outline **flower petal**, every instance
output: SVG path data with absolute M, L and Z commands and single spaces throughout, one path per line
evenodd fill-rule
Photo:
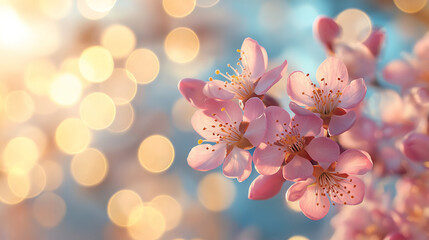
M 188 165 L 194 169 L 201 171 L 207 171 L 216 168 L 222 164 L 225 158 L 226 150 L 226 144 L 218 144 L 214 145 L 206 144 L 198 145 L 191 149 L 187 159 Z
M 280 138 L 276 135 L 284 132 L 284 127 L 282 126 L 288 126 L 290 122 L 290 116 L 283 108 L 275 106 L 271 106 L 267 108 L 266 108 L 265 112 L 267 121 L 267 127 L 265 135 L 265 141 L 267 141 L 271 143 L 273 143 L 279 139 Z
M 207 109 L 203 112 L 209 116 L 213 116 L 214 113 L 216 115 L 215 116 L 218 120 L 222 122 L 227 123 L 234 125 L 239 125 L 243 118 L 243 112 L 239 105 L 236 102 L 232 101 L 218 101 L 211 99 L 210 99 L 206 101 L 206 107 Z
M 293 202 L 299 200 L 304 194 L 307 189 L 308 186 L 315 182 L 314 178 L 309 178 L 304 181 L 301 181 L 297 182 L 290 186 L 288 190 L 287 189 L 286 197 L 287 201 L 291 201 Z
M 210 98 L 218 99 L 223 100 L 229 100 L 233 98 L 234 98 L 235 94 L 231 92 L 225 87 L 225 83 L 223 81 L 217 80 L 214 80 L 207 82 L 203 89 L 204 94 Z
M 364 98 L 366 94 L 367 88 L 365 84 L 365 82 L 363 78 L 358 78 L 360 79 L 353 80 L 349 85 L 345 87 L 340 98 L 341 101 L 338 106 L 342 108 L 349 109 L 354 107 L 358 105 Z
M 298 130 L 301 136 L 315 136 L 319 135 L 322 130 L 323 120 L 315 115 L 313 114 L 311 115 L 297 115 L 292 118 L 294 119 L 293 123 L 297 125 Z
M 255 166 L 255 168 L 260 174 L 265 175 L 270 175 L 274 174 L 279 171 L 280 167 L 285 159 L 286 154 L 283 149 L 276 146 L 270 146 L 262 142 L 255 150 L 253 154 L 253 158 Z
M 302 197 L 301 197 L 299 201 L 299 205 L 304 215 L 313 220 L 318 220 L 323 218 L 329 212 L 330 204 L 329 200 L 327 196 L 321 194 L 322 192 L 320 188 L 315 184 L 309 186 Z
M 266 51 L 265 49 L 258 44 L 258 42 L 250 38 L 246 38 L 243 42 L 241 49 L 241 56 L 243 60 L 246 64 L 249 69 L 251 73 L 251 78 L 253 79 L 257 79 L 262 76 L 265 72 L 267 68 L 268 62 Z
M 198 108 L 205 108 L 205 101 L 209 98 L 203 93 L 203 89 L 206 84 L 204 81 L 195 79 L 185 78 L 180 81 L 178 85 L 178 88 L 180 92 L 185 98 L 188 101 L 194 106 Z
M 385 32 L 381 29 L 374 29 L 371 34 L 364 43 L 375 57 L 377 57 L 378 56 L 380 52 L 385 39 Z
M 255 97 L 253 97 L 246 101 L 244 109 L 244 113 L 243 120 L 244 121 L 250 122 L 258 118 L 262 115 L 263 115 L 265 110 L 265 106 L 263 102 L 259 98 Z
M 362 175 L 366 173 L 372 169 L 373 163 L 369 154 L 365 152 L 355 149 L 349 149 L 345 151 L 339 156 L 335 170 L 337 172 L 341 173 L 345 173 L 355 175 Z
M 280 171 L 275 174 L 271 175 L 259 175 L 251 184 L 249 188 L 248 198 L 254 200 L 265 200 L 273 197 L 280 192 L 281 189 L 283 184 L 286 180 L 283 177 L 281 171 Z
M 320 17 L 315 20 L 315 21 L 313 25 L 313 33 L 316 38 L 323 44 L 324 44 L 326 48 L 332 51 L 333 46 L 332 45 L 334 39 L 338 36 L 340 32 L 340 28 L 337 24 L 334 19 L 327 17 Z
M 335 136 L 340 134 L 348 130 L 352 127 L 356 120 L 356 115 L 354 111 L 348 111 L 346 114 L 342 115 L 334 115 L 332 116 L 329 124 L 328 131 L 331 136 Z
M 425 161 L 429 161 L 429 136 L 424 134 L 414 132 L 406 136 L 403 142 L 403 149 L 405 156 L 414 161 L 421 162 Z
M 383 69 L 383 78 L 387 81 L 391 83 L 403 86 L 406 86 L 416 81 L 418 77 L 418 74 L 411 64 L 402 60 L 395 60 L 391 62 Z
M 308 159 L 303 158 L 297 155 L 292 159 L 292 160 L 283 167 L 283 176 L 286 180 L 295 181 L 299 181 L 304 179 L 311 178 L 313 173 L 313 166 Z
M 341 204 L 356 205 L 362 202 L 365 194 L 365 185 L 362 180 L 357 177 L 353 176 L 349 176 L 349 177 L 340 182 L 338 182 L 339 186 L 338 188 L 333 188 L 330 192 L 330 199 L 336 203 Z
M 340 154 L 340 149 L 337 143 L 334 141 L 326 137 L 320 137 L 313 139 L 305 149 L 312 159 L 319 162 L 331 163 L 337 160 Z
M 252 145 L 256 147 L 260 144 L 264 137 L 266 129 L 266 119 L 265 115 L 261 115 L 260 117 L 250 122 L 249 126 L 247 127 L 246 131 L 243 136 L 244 137 L 249 140 L 249 141 Z
M 314 102 L 311 96 L 313 96 L 313 92 L 314 88 L 311 81 L 309 77 L 302 72 L 300 71 L 295 71 L 289 75 L 287 82 L 287 92 L 290 98 L 294 101 L 301 105 L 309 106 L 313 106 Z
M 318 116 L 318 114 L 316 114 L 309 110 L 302 107 L 301 107 L 294 102 L 290 102 L 289 105 L 289 107 L 293 113 L 294 112 L 297 115 L 308 116 L 306 115 L 311 115 Z
M 261 95 L 266 93 L 269 89 L 281 79 L 285 73 L 287 68 L 287 61 L 285 60 L 282 64 L 262 75 L 261 79 L 258 81 L 254 91 L 256 95 Z
M 332 92 L 337 92 L 337 90 L 342 90 L 348 83 L 348 72 L 345 64 L 338 58 L 333 57 L 329 57 L 321 63 L 316 73 L 316 77 L 320 87 L 325 85 L 328 89 L 334 91 Z
M 226 158 L 223 167 L 223 171 L 224 175 L 230 178 L 237 178 L 238 181 L 241 182 L 248 178 L 251 172 L 252 168 L 252 157 L 251 155 L 248 151 L 235 147 L 233 149 Z

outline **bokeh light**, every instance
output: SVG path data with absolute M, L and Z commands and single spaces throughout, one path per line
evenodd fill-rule
M 138 158 L 142 166 L 149 172 L 158 173 L 162 172 L 166 170 L 170 167 L 173 162 L 175 155 L 174 147 L 173 146 L 169 139 L 161 135 L 153 135 L 146 138 L 140 145 L 138 152 Z
M 167 231 L 175 228 L 180 223 L 182 216 L 182 211 L 183 211 L 181 206 L 177 200 L 170 196 L 166 195 L 160 195 L 156 197 L 150 202 L 150 206 L 154 207 L 156 209 L 161 212 L 165 220 L 165 230 Z
M 108 79 L 100 84 L 100 90 L 108 95 L 113 100 L 115 104 L 119 105 L 128 103 L 134 98 L 137 92 L 137 84 L 136 80 L 132 74 L 128 70 L 124 69 L 115 69 L 109 79 Z
M 110 198 L 108 203 L 107 208 L 108 215 L 111 221 L 115 224 L 122 227 L 130 226 L 134 224 L 139 220 L 140 216 L 136 211 L 140 211 L 142 209 L 143 205 L 142 201 L 139 195 L 135 191 L 124 189 L 117 192 L 112 196 Z
M 396 0 L 392 1 L 394 2 L 397 8 L 406 13 L 416 13 L 423 9 L 427 3 L 427 0 Z
M 46 176 L 46 183 L 45 190 L 49 191 L 53 191 L 57 189 L 62 183 L 64 177 L 63 170 L 60 164 L 55 161 L 51 160 L 45 160 L 40 163 L 40 164 L 44 171 Z
M 39 156 L 39 151 L 35 142 L 27 137 L 17 137 L 10 140 L 5 147 L 3 151 L 2 165 L 2 169 L 9 171 L 13 171 L 26 173 L 26 172 L 30 171 L 33 166 L 37 163 Z
M 101 39 L 101 45 L 110 51 L 110 52 L 114 58 L 123 58 L 129 55 L 131 51 L 135 48 L 136 42 L 136 37 L 133 31 L 129 27 L 122 25 L 118 24 L 114 24 L 105 29 L 102 34 Z
M 66 213 L 66 205 L 63 199 L 59 196 L 54 193 L 45 193 L 35 199 L 33 203 L 32 213 L 37 222 L 42 226 L 46 228 L 52 228 L 58 225 L 63 219 Z
M 139 209 L 134 209 L 132 215 L 138 216 L 137 219 L 138 219 L 135 223 L 128 226 L 128 232 L 130 236 L 134 239 L 138 240 L 143 239 L 152 240 L 159 239 L 163 234 L 165 230 L 165 220 L 161 212 L 154 208 L 150 206 L 144 206 Z
M 196 3 L 196 4 L 198 7 L 207 8 L 215 6 L 220 0 L 197 0 Z
M 291 237 L 287 240 L 308 240 L 310 239 L 304 236 L 298 235 L 296 235 Z
M 92 148 L 89 148 L 79 153 L 74 156 L 71 162 L 71 168 L 70 166 L 71 173 L 74 179 L 80 184 L 87 187 L 94 186 L 102 182 L 107 174 L 108 170 L 108 162 L 106 158 L 103 153 L 96 149 Z
M 155 80 L 160 70 L 160 64 L 157 55 L 152 51 L 148 49 L 137 49 L 131 53 L 126 62 L 126 69 L 131 72 L 134 76 L 138 83 L 143 84 L 147 84 Z
M 4 103 L 4 107 L 6 115 L 10 120 L 17 122 L 24 122 L 30 119 L 33 115 L 35 106 L 34 105 L 34 101 L 32 97 L 28 93 L 24 91 L 14 91 L 7 95 Z
M 40 7 L 42 12 L 47 16 L 54 19 L 59 19 L 63 18 L 69 13 L 71 9 L 73 4 L 73 0 L 38 0 L 40 3 Z
M 285 202 L 288 208 L 295 212 L 301 212 L 301 210 L 299 206 L 299 201 L 288 201 L 286 200 Z
M 362 42 L 368 38 L 372 30 L 372 24 L 370 19 L 366 13 L 358 9 L 347 9 L 340 13 L 335 19 L 337 23 L 341 28 L 340 41 L 349 42 L 355 42 L 353 41 Z
M 172 61 L 179 63 L 186 63 L 191 61 L 198 55 L 200 45 L 198 36 L 196 35 L 194 31 L 188 28 L 184 27 L 180 27 L 171 31 L 167 36 L 164 43 L 164 48 L 167 55 Z
M 113 71 L 114 67 L 114 62 L 112 56 L 108 50 L 100 46 L 93 46 L 84 50 L 80 56 L 79 63 L 79 68 L 81 73 L 84 78 L 90 82 L 100 82 L 104 81 L 109 78 Z
M 66 153 L 71 154 L 75 154 L 80 152 L 84 150 L 89 144 L 92 138 L 92 133 L 88 128 L 80 119 L 76 118 L 69 118 L 62 121 L 57 128 L 55 134 L 55 139 L 57 144 L 60 149 Z
M 47 59 L 40 59 L 29 64 L 25 71 L 25 82 L 26 86 L 32 93 L 41 95 L 45 95 L 49 94 L 50 86 L 51 86 L 54 74 L 55 74 L 56 68 L 53 62 Z
M 162 2 L 164 10 L 171 16 L 173 17 L 180 18 L 184 17 L 190 14 L 194 9 L 196 4 L 196 0 L 163 0 Z
M 0 174 L 0 201 L 5 204 L 12 205 L 16 204 L 24 200 L 24 198 L 22 197 L 20 197 L 13 193 L 8 182 L 8 178 L 7 175 L 3 174 Z
M 114 6 L 116 2 L 116 0 L 86 0 L 87 5 L 93 10 L 97 12 L 107 12 L 111 10 Z
M 222 175 L 218 173 L 212 173 L 207 175 L 203 178 L 199 184 L 198 189 L 198 198 L 202 205 L 209 210 L 214 211 L 222 211 L 230 207 L 233 202 L 235 198 L 236 192 L 234 185 L 231 180 L 226 178 Z
M 102 18 L 108 15 L 109 11 L 104 12 L 100 12 L 96 11 L 89 6 L 87 0 L 76 0 L 77 9 L 82 16 L 90 20 L 97 20 Z
M 117 106 L 116 109 L 116 115 L 114 120 L 110 126 L 109 125 L 108 130 L 114 133 L 122 133 L 128 130 L 132 125 L 134 121 L 134 115 L 135 115 L 133 106 L 129 103 L 125 103 L 127 104 Z
M 113 121 L 115 117 L 116 112 L 116 108 L 114 102 L 110 97 L 103 93 L 98 92 L 94 92 L 86 96 L 82 101 L 80 105 L 80 116 L 83 122 L 90 128 L 98 130 L 107 128 Z
M 50 96 L 53 101 L 61 105 L 65 105 L 66 106 L 75 104 L 80 98 L 82 94 L 82 84 L 80 79 L 76 76 L 72 74 L 66 73 L 64 74 L 60 74 L 55 77 L 50 90 Z

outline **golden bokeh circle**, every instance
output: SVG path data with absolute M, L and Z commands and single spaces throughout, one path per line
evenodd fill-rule
M 25 71 L 24 81 L 26 86 L 32 93 L 40 95 L 45 95 L 49 94 L 50 87 L 55 73 L 56 72 L 56 68 L 53 62 L 47 59 L 40 59 L 33 62 L 28 65 Z
M 73 0 L 38 0 L 40 8 L 43 14 L 44 14 L 48 17 L 54 19 L 59 19 L 63 18 L 69 13 L 71 9 L 73 4 Z
M 394 3 L 398 9 L 406 13 L 416 13 L 423 9 L 427 3 L 427 0 L 394 0 Z
M 143 140 L 139 147 L 138 152 L 138 158 L 141 165 L 148 171 L 154 173 L 158 173 L 162 172 L 166 170 L 170 167 L 173 162 L 175 154 L 174 147 L 169 139 L 161 135 L 152 135 Z
M 89 144 L 92 138 L 92 133 L 84 123 L 80 119 L 76 118 L 69 118 L 62 121 L 57 128 L 55 134 L 55 139 L 58 146 L 61 150 L 68 154 L 75 154 L 80 152 L 84 150 Z
M 152 51 L 148 49 L 135 49 L 130 55 L 127 59 L 126 64 L 126 69 L 131 72 L 134 76 L 137 82 L 141 84 L 147 84 L 155 80 L 159 73 L 160 68 L 160 64 L 157 55 Z
M 133 224 L 129 225 L 127 229 L 129 234 L 133 239 L 140 240 L 140 239 L 151 240 L 159 239 L 165 231 L 165 220 L 161 212 L 155 208 L 148 206 L 144 206 L 139 209 L 135 209 L 132 214 L 137 216 L 137 221 Z
M 108 128 L 108 130 L 114 133 L 122 133 L 130 129 L 134 121 L 134 117 L 135 115 L 133 106 L 129 103 L 125 103 L 127 104 L 117 106 L 116 109 L 116 115 L 114 120 L 112 123 Z
M 81 80 L 76 76 L 72 74 L 68 73 L 62 73 L 64 74 L 59 74 L 55 76 L 50 89 L 50 96 L 53 101 L 60 105 L 69 106 L 74 104 L 81 98 L 83 88 Z
M 79 61 L 79 66 L 80 72 L 84 78 L 90 82 L 96 83 L 104 81 L 109 78 L 113 71 L 114 67 L 114 63 L 113 58 L 111 54 L 108 50 L 103 47 L 99 46 L 93 46 L 84 50 L 80 56 Z
M 372 31 L 372 24 L 370 19 L 368 15 L 364 12 L 358 9 L 351 8 L 343 11 L 338 15 L 335 19 L 337 23 L 341 28 L 341 32 L 340 36 L 339 41 L 346 42 L 363 42 L 368 38 Z
M 115 117 L 116 113 L 116 107 L 113 101 L 109 96 L 104 93 L 99 92 L 95 92 L 88 95 L 84 98 L 80 104 L 80 116 L 82 120 L 88 127 L 92 129 L 99 130 L 107 128 L 113 121 Z
M 199 51 L 199 46 L 200 46 L 198 37 L 194 31 L 188 28 L 184 27 L 180 27 L 171 31 L 167 36 L 164 43 L 164 49 L 168 57 L 173 61 L 179 63 L 186 63 L 192 61 L 197 55 Z
M 234 185 L 230 179 L 225 178 L 222 174 L 216 173 L 212 173 L 205 176 L 199 184 L 198 189 L 198 198 L 202 205 L 209 210 L 214 211 L 221 211 L 225 210 L 230 207 L 234 200 L 236 194 L 236 190 Z
M 97 185 L 103 181 L 107 174 L 108 170 L 108 162 L 106 158 L 103 153 L 96 149 L 92 148 L 88 148 L 83 151 L 75 155 L 72 160 L 70 169 L 73 177 L 79 184 L 85 186 L 89 187 Z
M 100 84 L 100 90 L 110 96 L 116 105 L 120 105 L 128 103 L 134 98 L 137 92 L 137 82 L 133 74 L 127 70 L 119 68 L 114 70 L 111 76 L 105 81 Z
M 167 195 L 160 195 L 156 197 L 150 202 L 150 206 L 154 207 L 156 209 L 161 212 L 164 217 L 165 221 L 165 230 L 168 231 L 174 229 L 180 223 L 183 213 L 182 207 L 178 201 L 172 197 Z
M 42 226 L 46 228 L 52 228 L 57 226 L 61 222 L 64 217 L 66 213 L 66 205 L 63 199 L 59 196 L 54 193 L 46 192 L 41 195 L 34 200 L 33 205 L 32 212 L 34 217 L 38 223 Z
M 26 172 L 30 171 L 37 162 L 39 157 L 39 150 L 36 144 L 32 139 L 25 137 L 15 137 L 8 142 L 3 151 L 2 169 L 8 171 L 14 171 L 28 173 Z
M 116 0 L 85 0 L 89 8 L 90 8 L 94 11 L 99 12 L 109 12 L 114 6 L 116 2 Z
M 11 121 L 18 122 L 24 122 L 30 119 L 34 113 L 35 108 L 35 104 L 33 99 L 27 92 L 23 91 L 15 91 L 10 93 L 6 96 L 4 104 L 4 108 L 6 115 Z
M 20 197 L 18 196 L 13 193 L 9 185 L 8 178 L 9 177 L 5 174 L 0 174 L 0 202 L 5 203 L 3 204 L 13 205 L 17 204 L 24 200 L 26 198 Z
M 167 14 L 173 17 L 178 18 L 182 18 L 190 14 L 194 9 L 196 4 L 196 0 L 163 0 L 162 3 L 163 7 Z
M 124 227 L 134 224 L 139 220 L 140 216 L 136 215 L 133 212 L 137 209 L 142 209 L 143 205 L 142 201 L 139 195 L 135 192 L 131 190 L 127 189 L 122 189 L 114 194 L 114 195 L 110 197 L 107 207 L 107 212 L 110 219 L 113 223 L 119 226 Z
M 136 37 L 133 31 L 127 26 L 118 24 L 114 24 L 105 29 L 102 34 L 101 39 L 101 45 L 110 51 L 110 52 L 114 58 L 123 58 L 129 55 L 131 51 L 135 49 L 136 43 Z

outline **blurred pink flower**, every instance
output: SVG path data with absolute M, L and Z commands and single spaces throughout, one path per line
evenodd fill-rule
M 415 132 L 411 132 L 413 133 L 408 134 L 403 141 L 403 151 L 405 155 L 406 156 L 411 160 L 418 162 L 429 162 L 429 136 L 425 134 Z
M 283 172 L 283 178 L 290 180 L 304 178 L 304 179 L 312 175 L 312 172 L 307 172 L 303 175 L 297 175 L 295 169 L 304 166 L 312 166 L 308 159 L 308 155 L 305 149 L 310 141 L 321 132 L 323 121 L 315 115 L 303 116 L 296 115 L 291 121 L 289 114 L 283 109 L 279 107 L 273 106 L 265 109 L 267 121 L 267 130 L 263 142 L 254 150 L 254 161 L 256 170 L 263 175 L 271 175 L 279 171 L 280 167 Z
M 279 66 L 267 72 L 268 59 L 266 50 L 258 44 L 258 42 L 250 38 L 246 38 L 243 43 L 240 52 L 241 56 L 238 63 L 238 69 L 228 64 L 232 71 L 232 73 L 221 73 L 218 69 L 215 73 L 224 77 L 227 81 L 215 80 L 211 79 L 204 88 L 205 95 L 214 99 L 227 100 L 235 98 L 245 102 L 252 97 L 264 95 L 271 87 L 281 79 L 287 68 L 287 61 L 285 61 Z
M 207 108 L 205 110 L 201 109 L 195 112 L 192 118 L 192 124 L 195 131 L 205 138 L 205 140 L 199 140 L 199 146 L 193 147 L 188 156 L 188 164 L 196 170 L 205 171 L 211 170 L 219 166 L 223 163 L 223 172 L 226 177 L 237 178 L 240 182 L 245 180 L 250 175 L 252 168 L 252 156 L 247 150 L 259 145 L 264 135 L 266 127 L 266 120 L 264 112 L 264 105 L 260 99 L 256 98 L 251 98 L 247 102 L 243 112 L 236 102 L 229 101 L 221 102 L 214 100 L 209 100 L 205 103 Z M 211 142 L 216 144 L 201 144 L 204 142 Z
M 330 135 L 338 135 L 350 129 L 356 120 L 356 114 L 352 111 L 347 111 L 347 109 L 351 109 L 358 105 L 364 98 L 367 90 L 364 80 L 360 78 L 349 83 L 347 68 L 342 61 L 334 57 L 330 57 L 323 62 L 319 67 L 316 74 L 316 78 L 319 86 L 311 82 L 309 76 L 300 71 L 294 72 L 289 76 L 287 84 L 287 91 L 289 96 L 292 100 L 289 107 L 298 115 L 308 115 L 315 114 L 323 119 L 325 128 L 327 129 Z M 307 107 L 305 109 L 301 108 L 297 104 Z
M 323 164 L 314 166 L 313 177 L 303 181 L 298 181 L 289 188 L 286 195 L 287 201 L 295 201 L 299 200 L 299 205 L 304 214 L 309 218 L 313 220 L 318 220 L 322 218 L 328 213 L 330 205 L 329 197 L 334 204 L 342 204 L 355 205 L 361 203 L 363 199 L 365 191 L 365 185 L 362 180 L 353 175 L 362 175 L 368 172 L 372 167 L 372 161 L 368 153 L 353 149 L 347 150 L 341 154 L 337 151 L 333 149 L 329 151 L 323 151 L 327 148 L 323 148 L 317 147 L 318 151 L 310 155 Z

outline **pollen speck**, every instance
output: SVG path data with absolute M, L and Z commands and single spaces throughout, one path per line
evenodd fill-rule
M 202 138 L 201 140 L 200 138 L 198 141 L 198 144 L 202 144 L 203 142 Z

